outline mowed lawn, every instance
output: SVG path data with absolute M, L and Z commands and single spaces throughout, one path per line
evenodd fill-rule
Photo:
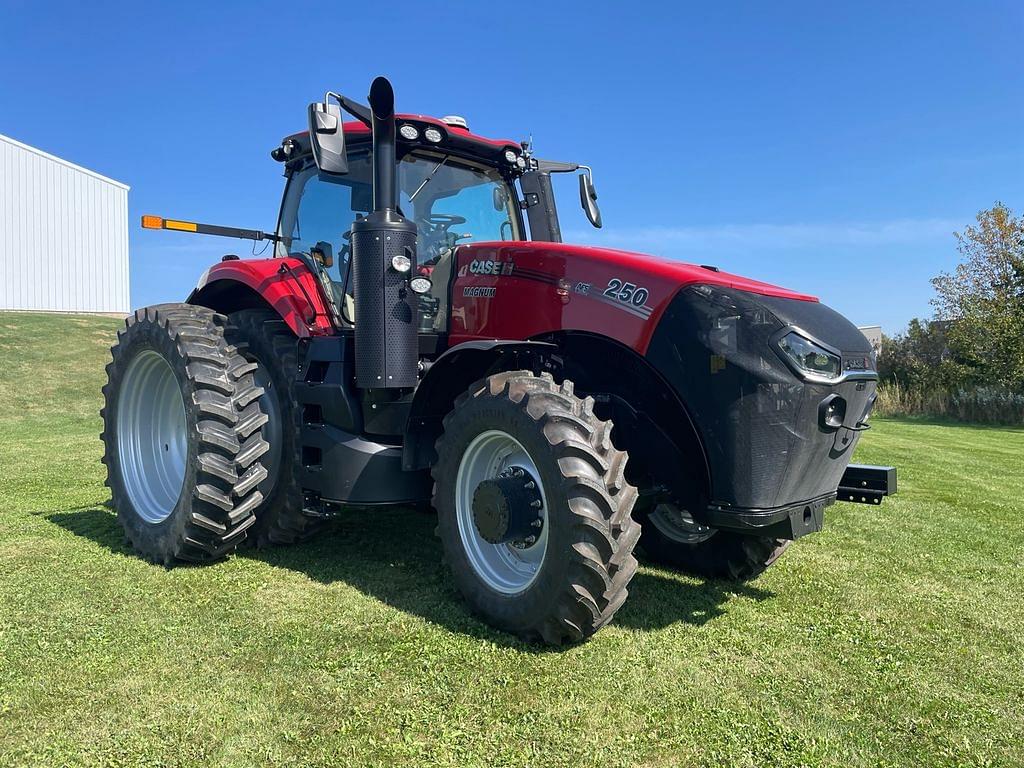
M 558 652 L 522 645 L 469 616 L 445 575 L 431 517 L 407 508 L 347 515 L 314 543 L 285 549 L 244 552 L 213 566 L 163 569 L 133 557 L 110 510 L 100 457 L 100 388 L 118 321 L 107 318 L 1 313 L 0 318 L 0 765 L 524 765 L 833 766 L 1024 765 L 1024 431 L 877 420 L 857 455 L 862 462 L 898 464 L 902 490 L 880 508 L 842 504 L 829 509 L 825 531 L 797 542 L 777 565 L 751 585 L 733 587 L 643 566 L 616 621 L 585 645 Z

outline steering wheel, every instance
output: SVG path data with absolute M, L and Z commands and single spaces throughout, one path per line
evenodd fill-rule
M 459 236 L 452 238 L 449 233 L 451 227 L 464 223 L 468 220 L 463 216 L 441 213 L 432 213 L 416 219 L 422 226 L 421 230 L 426 239 L 425 255 L 429 256 L 423 263 L 428 264 L 438 258 L 445 247 L 452 247 Z
M 446 231 L 452 226 L 465 223 L 467 219 L 461 216 L 442 213 L 432 213 L 420 219 L 424 222 L 431 225 L 432 229 Z

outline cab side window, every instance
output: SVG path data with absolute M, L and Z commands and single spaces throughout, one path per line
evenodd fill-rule
M 320 176 L 314 167 L 297 172 L 290 180 L 281 216 L 280 234 L 288 239 L 278 245 L 278 256 L 303 253 L 308 255 L 315 249 L 323 255 L 331 280 L 340 286 L 344 281 L 348 263 L 348 241 L 344 236 L 350 229 L 357 214 L 367 213 L 371 203 L 371 186 L 353 174 L 338 179 Z

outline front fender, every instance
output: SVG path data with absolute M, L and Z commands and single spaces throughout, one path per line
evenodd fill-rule
M 403 453 L 403 469 L 414 470 L 429 467 L 435 459 L 434 444 L 442 432 L 442 419 L 452 408 L 456 399 L 475 381 L 495 372 L 522 368 L 533 369 L 548 355 L 557 350 L 557 345 L 547 342 L 511 340 L 474 340 L 462 343 L 447 350 L 433 362 L 420 382 L 415 393 L 408 420 Z

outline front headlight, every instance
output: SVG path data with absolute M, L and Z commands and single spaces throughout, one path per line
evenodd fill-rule
M 841 360 L 839 356 L 806 338 L 795 331 L 791 331 L 782 337 L 778 343 L 780 348 L 788 360 L 808 378 L 829 381 L 838 380 L 842 374 Z

